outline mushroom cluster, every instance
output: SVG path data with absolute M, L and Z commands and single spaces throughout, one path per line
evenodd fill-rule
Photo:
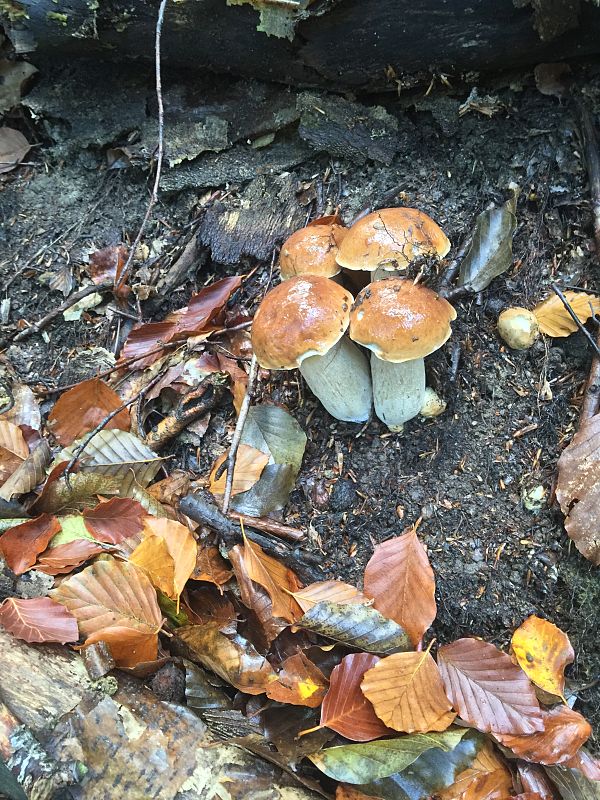
M 404 423 L 421 413 L 433 417 L 445 409 L 444 402 L 426 387 L 424 358 L 442 346 L 451 334 L 450 322 L 457 317 L 453 306 L 430 289 L 400 275 L 420 256 L 445 256 L 451 244 L 439 226 L 423 212 L 405 207 L 373 211 L 346 230 L 336 218 L 326 218 L 296 232 L 284 243 L 280 257 L 281 283 L 266 294 L 255 316 L 252 329 L 253 348 L 260 366 L 270 369 L 299 369 L 311 389 L 331 415 L 343 421 L 360 422 L 368 420 L 373 410 L 391 431 L 401 431 Z M 354 297 L 342 286 L 340 269 L 368 272 L 371 282 Z M 362 347 L 371 351 L 370 365 Z

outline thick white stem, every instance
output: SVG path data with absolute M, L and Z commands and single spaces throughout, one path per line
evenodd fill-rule
M 426 385 L 424 359 L 416 359 L 401 363 L 393 363 L 384 361 L 371 354 L 371 367 L 375 412 L 379 419 L 385 423 L 391 431 L 397 432 L 401 431 L 404 423 L 418 415 L 423 405 Z
M 311 356 L 303 360 L 300 366 L 300 371 L 312 391 L 331 415 L 340 420 L 350 422 L 364 422 L 370 417 L 372 406 L 372 395 L 371 380 L 368 360 L 353 342 L 345 336 L 324 356 Z

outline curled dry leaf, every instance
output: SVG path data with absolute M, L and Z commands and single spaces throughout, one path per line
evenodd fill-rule
M 412 529 L 401 536 L 389 540 L 377 546 L 365 569 L 364 582 L 364 593 L 374 599 L 374 607 L 384 616 L 395 621 L 402 626 L 409 636 L 414 646 L 418 644 L 436 616 L 435 589 L 435 578 L 424 547 L 418 538 L 416 531 Z
M 227 562 L 220 553 L 218 547 L 200 544 L 197 549 L 196 564 L 194 569 L 190 577 L 193 580 L 210 582 L 218 586 L 223 586 L 232 577 L 233 573 Z
M 230 630 L 236 631 L 237 614 L 233 605 L 227 598 L 212 587 L 208 586 L 197 589 L 188 590 L 186 609 L 191 621 L 199 625 L 207 623 L 217 623 L 221 631 Z
M 122 244 L 118 245 L 111 245 L 101 249 L 97 250 L 90 255 L 87 271 L 93 283 L 99 285 L 112 282 L 116 283 L 120 277 L 127 257 L 127 248 Z
M 520 666 L 534 684 L 549 693 L 563 698 L 564 686 L 565 681 L 564 672 L 565 667 L 574 661 L 574 652 L 568 637 L 565 633 L 552 623 L 532 614 L 513 634 L 511 644 L 512 650 Z
M 475 638 L 464 638 L 439 648 L 438 663 L 447 694 L 461 718 L 483 732 L 522 734 L 534 733 L 543 729 L 543 717 L 534 691 L 527 677 L 520 668 L 514 665 L 509 657 L 493 645 Z
M 538 794 L 541 800 L 557 800 L 558 796 L 555 788 L 544 770 L 541 766 L 521 761 L 517 761 L 517 775 L 521 786 L 525 793 Z
M 600 415 L 596 415 L 584 421 L 570 443 L 563 452 L 558 461 L 558 477 L 556 489 L 556 496 L 565 517 L 565 529 L 579 551 L 595 565 L 600 565 Z
M 63 580 L 59 586 L 51 591 L 51 597 L 69 609 L 77 619 L 81 634 L 86 637 L 85 646 L 101 641 L 108 645 L 117 666 L 131 667 L 144 662 L 155 660 L 157 655 L 158 633 L 162 625 L 162 617 L 153 586 L 145 574 L 134 565 L 109 557 L 105 560 L 96 562 L 79 573 Z
M 49 547 L 40 554 L 35 564 L 35 569 L 53 576 L 71 572 L 91 558 L 105 551 L 102 546 L 89 539 L 76 539 L 65 543 L 54 546 L 51 540 Z
M 48 421 L 52 431 L 59 444 L 67 446 L 88 432 L 94 429 L 105 417 L 122 405 L 122 401 L 118 394 L 98 377 L 80 383 L 60 396 L 48 417 Z M 116 429 L 128 431 L 131 425 L 129 411 L 124 409 L 108 422 L 104 429 Z
M 77 641 L 79 634 L 76 618 L 63 606 L 47 597 L 28 599 L 7 598 L 0 606 L 0 623 L 11 633 L 16 637 L 30 643 L 51 642 L 65 643 Z
M 198 335 L 222 327 L 224 321 L 221 317 L 223 311 L 232 294 L 241 286 L 242 278 L 238 276 L 230 276 L 214 282 L 191 297 L 187 307 L 179 310 L 170 315 L 166 320 L 175 323 L 175 328 L 171 336 L 172 339 L 179 339 Z
M 247 491 L 258 481 L 265 467 L 269 461 L 269 455 L 253 447 L 241 443 L 237 453 L 233 479 L 232 496 Z M 229 455 L 228 451 L 215 460 L 209 479 L 209 488 L 213 495 L 222 496 L 225 490 L 226 480 L 226 471 L 217 480 L 215 476 L 219 468 Z
M 153 535 L 148 535 L 142 541 L 129 556 L 129 561 L 145 572 L 154 586 L 169 597 L 174 599 L 179 595 L 174 591 L 175 577 L 175 563 L 163 538 Z
M 590 725 L 582 715 L 566 706 L 561 705 L 543 713 L 544 730 L 528 735 L 519 735 L 495 734 L 500 743 L 511 750 L 518 757 L 531 762 L 547 765 L 564 764 L 574 757 L 579 749 L 587 740 L 591 734 L 592 730 Z
M 361 684 L 362 692 L 372 704 L 376 714 L 389 728 L 408 733 L 446 730 L 454 720 L 456 714 L 451 711 L 452 706 L 445 693 L 444 687 L 436 664 L 429 652 L 408 652 L 394 654 L 382 660 L 366 673 Z
M 16 130 L 8 127 L 0 127 L 0 174 L 8 172 L 15 168 L 25 157 L 30 150 L 31 146 L 23 134 Z
M 29 450 L 21 429 L 16 425 L 10 422 L 4 420 L 0 420 L 0 483 L 4 483 L 7 479 L 29 455 Z
M 553 294 L 532 309 L 540 329 L 545 334 L 555 338 L 568 336 L 578 330 L 578 327 L 557 295 Z M 592 316 L 600 312 L 600 298 L 583 292 L 565 291 L 564 295 L 579 320 L 583 324 Z
M 26 426 L 38 432 L 41 426 L 41 414 L 38 402 L 32 390 L 24 384 L 15 382 L 11 385 L 10 392 L 13 403 L 9 409 L 0 415 L 0 419 L 6 421 L 10 422 L 18 426 Z
M 278 702 L 315 708 L 321 704 L 327 691 L 328 681 L 318 668 L 302 651 L 288 658 L 282 663 L 275 680 L 267 684 L 266 691 L 267 697 Z
M 439 800 L 488 800 L 505 800 L 510 796 L 513 784 L 511 772 L 508 768 L 505 760 L 489 741 L 485 741 L 468 768 L 460 773 L 453 784 L 439 793 Z
M 0 552 L 4 557 L 11 570 L 18 576 L 33 567 L 39 554 L 46 550 L 49 542 L 62 528 L 57 518 L 47 514 L 43 514 L 35 518 L 12 528 L 5 532 L 0 539 Z
M 0 489 L 0 498 L 10 500 L 14 496 L 28 493 L 34 489 L 38 484 L 42 482 L 45 476 L 45 472 L 51 458 L 51 452 L 48 443 L 43 439 L 39 444 L 23 462 L 16 469 Z
M 144 523 L 144 536 L 149 538 L 154 537 L 164 540 L 167 550 L 171 557 L 174 565 L 173 580 L 169 590 L 164 592 L 173 599 L 179 597 L 187 581 L 190 577 L 196 565 L 197 549 L 196 541 L 187 527 L 176 521 L 168 519 L 158 519 L 149 516 Z
M 120 361 L 128 361 L 138 370 L 150 366 L 162 356 L 162 351 L 157 348 L 169 341 L 175 326 L 170 322 L 152 322 L 133 327 L 121 351 Z
M 249 609 L 253 611 L 259 626 L 258 637 L 254 636 L 255 643 L 259 648 L 268 649 L 272 641 L 288 626 L 288 622 L 280 617 L 274 615 L 272 599 L 266 589 L 251 579 L 246 563 L 243 557 L 243 548 L 236 546 L 229 553 L 229 558 L 233 567 L 239 589 L 241 602 Z
M 134 536 L 142 531 L 147 514 L 139 502 L 129 498 L 111 498 L 110 500 L 101 502 L 93 508 L 84 510 L 83 517 L 87 530 L 99 541 L 110 544 L 118 544 L 124 539 Z
M 328 580 L 329 581 L 316 582 L 292 594 L 303 612 L 306 612 L 315 605 L 321 602 L 326 601 L 342 605 L 350 604 L 369 605 L 372 601 L 355 587 L 342 581 Z
M 364 674 L 379 662 L 378 656 L 367 653 L 355 653 L 344 657 L 331 673 L 329 690 L 323 701 L 320 724 L 333 730 L 352 741 L 363 742 L 373 740 L 391 733 L 375 713 L 372 705 L 362 692 L 360 687 Z

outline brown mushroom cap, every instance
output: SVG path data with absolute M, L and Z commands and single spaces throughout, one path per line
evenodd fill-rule
M 373 270 L 380 268 L 392 271 L 405 269 L 408 264 L 420 255 L 437 255 L 441 258 L 447 254 L 450 248 L 450 242 L 440 227 L 428 216 L 422 212 L 411 208 L 391 208 L 377 211 L 367 215 L 352 226 L 339 247 L 337 258 L 338 264 L 349 270 Z
M 275 287 L 266 294 L 255 315 L 252 327 L 252 345 L 258 361 L 262 367 L 270 369 L 291 369 L 299 366 L 305 358 L 315 355 L 324 355 L 338 342 L 348 327 L 350 310 L 353 298 L 349 292 L 335 282 L 320 276 L 306 275 L 294 277 Z
M 451 335 L 450 322 L 456 318 L 456 311 L 449 303 L 427 287 L 402 278 L 388 278 L 370 284 L 359 293 L 350 313 L 350 338 L 374 352 L 377 357 L 385 361 L 399 363 L 425 357 L 441 347 Z
M 279 261 L 282 280 L 286 280 L 295 275 L 311 274 L 326 277 L 333 277 L 342 270 L 336 259 L 338 249 L 348 229 L 338 224 L 318 224 L 303 228 L 297 231 L 288 238 L 282 246 Z

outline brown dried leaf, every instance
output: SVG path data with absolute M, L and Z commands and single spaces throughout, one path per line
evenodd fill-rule
M 29 456 L 25 459 L 6 481 L 0 489 L 0 498 L 10 500 L 13 496 L 25 494 L 33 490 L 45 477 L 45 471 L 51 457 L 50 447 L 46 441 L 42 440 Z
M 173 598 L 177 596 L 174 589 L 175 575 L 175 563 L 163 538 L 153 535 L 149 535 L 139 544 L 129 557 L 129 561 L 144 571 L 148 576 L 154 586 L 169 597 Z
M 316 582 L 292 594 L 303 612 L 306 612 L 315 605 L 323 601 L 329 601 L 340 605 L 347 604 L 356 604 L 367 605 L 373 602 L 355 587 L 342 581 L 328 580 L 329 581 Z
M 222 313 L 233 292 L 241 286 L 242 278 L 238 276 L 231 276 L 219 280 L 204 288 L 198 293 L 192 296 L 187 307 L 175 312 L 168 317 L 167 321 L 174 322 L 176 326 L 171 338 L 176 339 L 199 335 L 202 333 L 222 327 L 223 322 Z
M 130 365 L 138 370 L 148 367 L 161 358 L 163 351 L 157 349 L 170 340 L 175 329 L 175 324 L 171 322 L 153 322 L 140 325 L 132 329 L 121 351 L 120 362 L 131 359 Z
M 0 623 L 11 633 L 16 637 L 30 643 L 49 642 L 57 642 L 63 644 L 76 641 L 79 636 L 77 622 L 74 616 L 62 605 L 46 597 L 29 599 L 7 598 L 0 606 Z
M 16 425 L 10 422 L 4 420 L 0 420 L 0 483 L 4 483 L 7 479 L 20 465 L 29 456 L 29 450 L 21 429 Z
M 564 764 L 567 768 L 579 770 L 585 777 L 592 781 L 596 781 L 600 782 L 600 759 L 589 754 L 585 748 L 581 748 L 574 757 Z
M 543 718 L 535 693 L 527 677 L 520 668 L 514 665 L 509 657 L 493 645 L 474 638 L 463 638 L 440 648 L 438 655 L 438 664 L 447 694 L 461 718 L 483 732 L 525 734 L 543 730 Z
M 229 557 L 234 569 L 240 592 L 240 598 L 243 604 L 255 614 L 259 628 L 253 636 L 247 632 L 248 635 L 260 649 L 267 650 L 275 638 L 288 626 L 288 622 L 274 615 L 273 608 L 273 603 L 267 590 L 250 578 L 243 556 L 243 548 L 237 546 L 229 552 Z M 250 617 L 249 622 L 253 622 Z
M 237 618 L 237 613 L 232 603 L 227 598 L 212 587 L 208 586 L 188 591 L 186 607 L 191 614 L 190 618 L 195 624 L 202 625 L 208 623 L 216 623 L 222 631 L 226 629 L 234 631 Z
M 269 682 L 273 679 L 274 673 L 268 661 L 256 651 L 248 641 L 238 634 L 227 635 L 221 632 L 218 624 L 213 623 L 200 626 L 192 625 L 179 628 L 175 635 L 185 643 L 192 652 L 195 660 L 218 675 L 239 690 L 252 695 L 264 693 Z
M 198 547 L 195 567 L 190 579 L 200 581 L 208 581 L 218 586 L 222 586 L 230 579 L 233 574 L 226 561 L 221 555 L 218 547 L 214 546 L 201 545 Z
M 159 503 L 174 507 L 179 499 L 189 493 L 190 489 L 190 475 L 182 470 L 175 469 L 172 473 L 162 480 L 155 483 L 147 489 L 148 493 L 158 501 Z
M 249 490 L 259 479 L 270 458 L 269 455 L 253 447 L 241 443 L 237 453 L 233 479 L 232 496 Z M 218 469 L 228 456 L 228 451 L 216 460 L 211 471 L 209 489 L 216 496 L 222 496 L 225 490 L 226 476 L 225 471 L 217 481 L 215 476 Z
M 94 378 L 80 383 L 60 396 L 49 415 L 48 420 L 52 432 L 59 443 L 64 446 L 68 446 L 86 433 L 91 431 L 106 417 L 122 405 L 122 401 L 115 391 L 100 379 Z M 105 430 L 116 429 L 128 431 L 132 425 L 128 409 L 124 409 L 105 425 Z
M 15 574 L 20 575 L 34 566 L 38 555 L 46 549 L 50 541 L 62 528 L 57 518 L 47 514 L 43 515 L 16 526 L 5 532 L 0 539 L 0 550 L 10 568 Z
M 86 637 L 85 646 L 101 641 L 107 642 L 117 666 L 131 667 L 143 662 L 157 659 L 158 633 L 162 625 L 162 617 L 153 586 L 144 573 L 132 564 L 107 557 L 106 560 L 97 561 L 77 574 L 64 579 L 59 586 L 50 592 L 51 597 L 69 609 L 77 619 L 81 634 Z
M 8 172 L 15 168 L 25 157 L 30 150 L 31 146 L 23 134 L 16 130 L 8 127 L 0 127 L 0 174 Z
M 578 327 L 557 295 L 553 294 L 532 309 L 542 333 L 552 337 L 566 337 L 578 330 Z M 583 292 L 571 291 L 565 291 L 564 295 L 579 320 L 583 324 L 592 316 L 600 312 L 600 298 Z
M 103 547 L 88 539 L 76 539 L 72 541 L 54 546 L 50 543 L 49 547 L 40 554 L 35 564 L 35 569 L 50 575 L 57 575 L 71 572 L 91 558 L 105 551 Z
M 338 784 L 336 791 L 335 800 L 381 800 L 380 797 L 372 795 L 367 795 L 357 790 L 356 788 L 349 784 Z
M 454 720 L 456 714 L 451 711 L 452 706 L 445 693 L 444 687 L 436 663 L 428 652 L 408 652 L 394 654 L 383 659 L 366 673 L 361 684 L 361 689 L 366 698 L 370 701 L 377 715 L 389 728 L 408 733 L 446 730 Z
M 111 544 L 118 544 L 124 539 L 134 536 L 142 531 L 147 514 L 139 502 L 129 498 L 113 498 L 108 501 L 100 503 L 93 508 L 84 510 L 83 515 L 86 528 L 97 540 Z
M 517 764 L 517 774 L 521 785 L 524 791 L 540 797 L 540 800 L 559 800 L 554 786 L 541 766 L 519 761 Z
M 600 565 L 600 414 L 584 421 L 570 443 L 558 459 L 558 477 L 556 489 L 556 496 L 565 517 L 565 529 L 579 551 L 595 565 Z
M 511 644 L 512 650 L 520 666 L 534 684 L 549 693 L 563 698 L 564 686 L 564 670 L 566 666 L 574 661 L 574 652 L 568 637 L 565 633 L 552 623 L 532 614 L 513 634 Z
M 10 422 L 18 426 L 26 426 L 34 430 L 39 430 L 41 426 L 41 414 L 37 400 L 32 390 L 24 384 L 18 383 L 13 383 L 10 390 L 12 394 L 13 404 L 9 409 L 0 415 L 0 419 L 6 421 Z
M 508 798 L 512 790 L 512 776 L 504 758 L 498 753 L 490 742 L 486 741 L 477 753 L 474 760 L 467 769 L 460 773 L 454 783 L 446 789 L 438 792 L 438 800 L 487 800 L 487 798 Z
M 89 264 L 87 268 L 87 272 L 94 284 L 99 285 L 109 283 L 116 283 L 120 277 L 127 257 L 127 248 L 122 244 L 118 245 L 111 245 L 96 251 L 90 255 Z
M 582 715 L 566 706 L 559 705 L 543 713 L 544 730 L 527 735 L 494 734 L 500 743 L 511 750 L 518 757 L 531 762 L 547 765 L 564 764 L 574 757 L 579 749 L 587 740 L 591 734 L 592 730 L 590 725 Z
M 70 475 L 69 484 L 61 476 L 68 462 L 61 462 L 52 471 L 43 487 L 40 495 L 30 510 L 36 513 L 42 512 L 55 513 L 79 510 L 84 507 L 97 505 L 98 495 L 111 495 L 118 494 L 121 484 L 117 478 L 100 473 L 76 473 Z
M 346 656 L 333 670 L 330 677 L 330 688 L 323 702 L 321 712 L 321 725 L 330 728 L 348 739 L 360 742 L 369 741 L 392 733 L 377 716 L 371 704 L 362 692 L 360 687 L 365 673 L 380 661 L 376 655 L 365 653 L 356 653 Z
M 435 578 L 424 547 L 419 540 L 415 529 L 411 529 L 401 536 L 389 540 L 377 546 L 365 569 L 364 580 L 364 593 L 374 599 L 374 608 L 384 616 L 395 621 L 403 627 L 416 647 L 436 616 L 435 589 Z
M 143 532 L 145 536 L 157 536 L 164 539 L 175 566 L 173 589 L 169 596 L 174 599 L 180 595 L 187 581 L 195 568 L 197 555 L 197 543 L 189 529 L 177 521 L 164 518 L 160 519 L 149 517 L 145 520 Z
M 267 684 L 266 691 L 267 697 L 278 702 L 314 708 L 320 706 L 328 689 L 328 681 L 320 670 L 302 651 L 288 658 L 283 662 L 275 680 Z

